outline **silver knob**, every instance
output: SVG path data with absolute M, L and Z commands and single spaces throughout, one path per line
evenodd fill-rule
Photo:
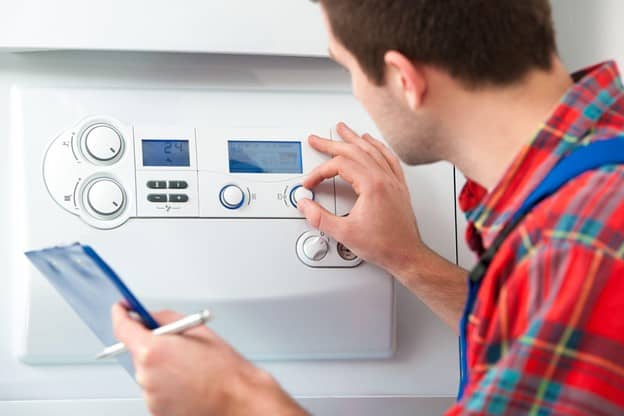
M 304 241 L 303 246 L 303 253 L 309 260 L 316 261 L 320 261 L 326 257 L 328 253 L 329 249 L 329 244 L 328 240 L 324 237 L 320 236 L 311 236 Z

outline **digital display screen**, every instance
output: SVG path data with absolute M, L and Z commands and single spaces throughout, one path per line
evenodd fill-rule
M 229 165 L 230 173 L 255 173 L 278 174 L 303 174 L 301 141 L 251 141 L 233 140 L 228 142 L 229 160 Z
M 143 166 L 150 167 L 190 167 L 189 140 L 142 140 L 142 144 Z

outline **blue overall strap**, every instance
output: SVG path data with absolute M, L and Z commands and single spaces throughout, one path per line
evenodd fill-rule
M 565 158 L 561 159 L 529 196 L 514 215 L 511 220 L 497 236 L 493 242 L 470 273 L 468 279 L 469 287 L 467 299 L 460 324 L 459 334 L 460 362 L 460 382 L 458 400 L 462 399 L 469 380 L 467 357 L 467 328 L 468 320 L 474 306 L 481 284 L 494 257 L 508 237 L 531 210 L 543 200 L 554 194 L 568 182 L 585 173 L 606 166 L 624 164 L 624 136 L 592 143 L 578 148 Z
M 553 194 L 562 187 L 570 180 L 575 178 L 589 171 L 597 169 L 606 166 L 624 164 L 624 136 L 616 138 L 592 143 L 586 146 L 579 148 L 563 159 L 555 166 L 543 181 L 532 193 L 525 201 L 514 217 L 514 220 L 523 217 L 544 199 Z

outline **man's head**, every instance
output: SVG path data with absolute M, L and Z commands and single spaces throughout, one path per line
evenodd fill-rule
M 445 124 L 440 121 L 448 116 L 440 113 L 440 103 L 449 92 L 445 87 L 432 91 L 438 81 L 469 91 L 503 88 L 521 83 L 530 72 L 537 70 L 549 71 L 556 51 L 555 37 L 549 0 L 320 0 L 330 36 L 330 52 L 336 61 L 347 68 L 351 74 L 354 94 L 366 108 L 398 155 L 407 163 L 416 164 L 435 162 L 445 157 Z

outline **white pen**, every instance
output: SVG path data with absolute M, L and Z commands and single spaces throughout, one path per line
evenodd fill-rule
M 193 314 L 171 323 L 160 327 L 152 331 L 153 335 L 179 334 L 187 330 L 204 324 L 211 319 L 211 312 L 208 310 L 204 310 L 198 313 Z M 96 356 L 97 360 L 108 358 L 113 358 L 127 351 L 124 343 L 118 343 L 108 347 Z

